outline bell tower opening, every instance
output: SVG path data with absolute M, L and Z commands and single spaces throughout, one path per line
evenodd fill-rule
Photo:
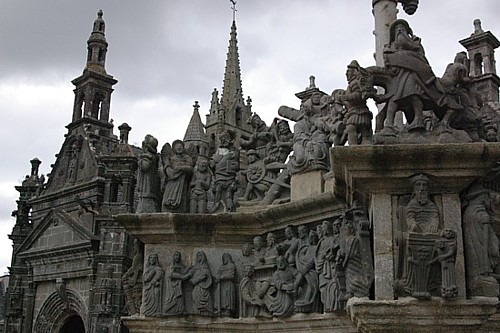
M 85 327 L 82 318 L 78 315 L 74 314 L 67 318 L 66 319 L 59 332 L 60 333 L 85 333 Z

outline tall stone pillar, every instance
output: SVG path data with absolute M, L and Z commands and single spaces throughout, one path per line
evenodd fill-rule
M 383 51 L 384 47 L 389 41 L 389 29 L 390 25 L 393 21 L 397 19 L 397 12 L 398 14 L 397 6 L 398 0 L 373 0 L 372 4 L 373 8 L 372 13 L 373 11 L 375 29 L 374 29 L 373 33 L 375 36 L 375 58 L 377 66 L 384 66 L 383 55 Z

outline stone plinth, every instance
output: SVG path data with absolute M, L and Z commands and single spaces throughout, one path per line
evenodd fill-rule
M 442 223 L 441 228 L 453 228 L 457 233 L 458 244 L 457 248 L 456 269 L 458 298 L 465 299 L 465 269 L 462 230 L 461 204 L 459 194 L 475 180 L 488 174 L 500 158 L 500 145 L 496 143 L 470 143 L 464 144 L 400 145 L 337 147 L 332 148 L 331 153 L 335 187 L 334 191 L 337 196 L 346 198 L 347 203 L 352 203 L 360 194 L 369 206 L 373 230 L 374 245 L 375 295 L 376 300 L 394 300 L 393 286 L 397 267 L 395 249 L 404 232 L 401 228 L 398 215 L 402 214 L 400 197 L 411 194 L 410 176 L 422 173 L 428 174 L 431 178 L 430 193 L 438 202 Z
M 367 333 L 398 332 L 427 333 L 451 332 L 455 333 L 476 332 L 488 332 L 483 329 L 483 325 L 489 325 L 488 320 L 495 313 L 498 302 L 497 298 L 480 297 L 468 300 L 447 301 L 440 298 L 434 298 L 428 301 L 420 301 L 414 298 L 409 297 L 404 299 L 389 301 L 375 301 L 364 299 L 352 298 L 348 301 L 347 310 L 352 320 L 358 328 L 359 332 Z
M 331 313 L 329 314 L 298 314 L 286 319 L 274 319 L 242 318 L 238 319 L 220 318 L 210 318 L 195 316 L 190 316 L 174 318 L 164 318 L 126 317 L 122 318 L 124 323 L 130 331 L 135 333 L 164 332 L 188 333 L 195 332 L 232 332 L 236 333 L 241 332 L 246 332 L 250 333 L 259 332 L 263 333 L 282 332 L 309 332 L 348 333 L 359 332 L 344 313 L 338 314 Z
M 324 176 L 326 172 L 324 171 L 312 171 L 293 175 L 291 177 L 291 201 L 302 200 L 300 199 L 310 198 L 319 195 L 325 191 L 325 183 Z

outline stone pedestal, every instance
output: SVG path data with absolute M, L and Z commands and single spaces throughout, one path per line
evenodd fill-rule
M 291 201 L 294 201 L 313 197 L 322 193 L 325 191 L 325 183 L 324 176 L 326 172 L 324 171 L 312 171 L 293 175 L 291 177 Z

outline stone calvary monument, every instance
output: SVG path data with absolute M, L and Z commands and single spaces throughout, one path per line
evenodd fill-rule
M 106 40 L 101 10 L 88 41 L 88 61 L 82 75 L 73 81 L 76 87 L 72 122 L 48 179 L 38 173 L 40 161 L 33 158 L 31 172 L 17 189 L 20 193 L 11 237 L 14 247 L 7 298 L 5 332 L 280 332 L 284 331 L 345 332 L 500 332 L 499 294 L 500 268 L 500 134 L 499 78 L 496 73 L 494 51 L 500 43 L 490 31 L 483 31 L 479 20 L 475 20 L 473 34 L 460 41 L 467 51 L 458 52 L 441 77 L 436 76 L 410 23 L 396 17 L 398 1 L 374 0 L 376 65 L 363 67 L 355 59 L 346 65 L 346 85 L 328 94 L 316 87 L 313 76 L 307 89 L 296 94 L 299 106 L 281 106 L 270 127 L 252 109 L 250 97 L 243 99 L 234 16 L 230 36 L 222 96 L 214 89 L 205 125 L 201 122 L 197 101 L 184 139 L 164 144 L 159 151 L 157 139 L 147 133 L 140 148 L 128 144 L 129 125 L 119 125 L 120 137 L 114 136 L 109 118 L 111 92 L 116 80 L 105 71 Z M 399 0 L 407 14 L 416 13 L 418 0 Z M 367 105 L 371 98 L 380 108 L 375 117 Z

